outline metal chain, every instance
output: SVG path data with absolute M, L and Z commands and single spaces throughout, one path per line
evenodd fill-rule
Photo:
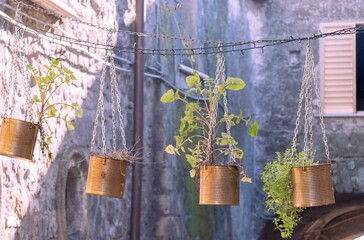
M 303 103 L 305 93 L 306 79 L 307 78 L 303 77 L 302 80 L 300 91 L 298 107 L 297 114 L 296 114 L 297 116 L 295 124 L 294 135 L 292 142 L 292 158 L 295 153 L 296 155 L 297 145 L 297 139 L 300 122 L 301 114 Z
M 11 56 L 12 56 L 10 71 L 8 96 L 6 97 L 5 104 L 5 110 L 4 117 L 11 117 L 15 107 L 15 82 L 17 82 L 18 78 L 22 78 L 25 91 L 26 103 L 25 119 L 30 121 L 30 122 L 34 123 L 31 100 L 31 95 L 29 79 L 28 72 L 26 69 L 27 62 L 26 55 L 26 51 L 24 37 L 24 29 L 15 25 L 15 29 L 13 37 Z M 15 15 L 15 20 L 22 23 L 22 11 L 23 3 L 18 3 Z M 17 70 L 19 67 L 19 73 Z
M 20 29 L 21 33 L 21 37 L 19 43 L 20 44 L 19 48 L 20 52 L 19 51 L 21 63 L 20 64 L 20 74 L 23 79 L 24 89 L 25 87 L 25 93 L 26 105 L 27 109 L 25 118 L 30 120 L 30 122 L 35 123 L 33 116 L 33 112 L 32 108 L 31 97 L 30 80 L 28 72 L 26 68 L 27 62 L 26 55 L 26 51 L 25 44 L 23 36 L 24 32 L 24 30 Z
M 24 32 L 20 27 L 16 26 L 14 28 L 13 40 L 11 43 L 11 63 L 9 81 L 9 86 L 8 95 L 5 99 L 5 111 L 4 116 L 5 118 L 10 117 L 11 117 L 15 107 L 15 83 L 17 79 L 18 74 L 17 69 L 18 60 L 20 53 L 20 42 L 22 38 Z M 22 22 L 22 16 L 21 14 L 23 3 L 18 3 L 17 6 L 14 19 L 19 22 Z
M 111 79 L 110 83 L 111 87 L 111 103 L 112 121 L 112 140 L 113 152 L 116 152 L 116 121 L 115 102 L 115 73 L 113 74 L 111 69 L 110 71 Z M 111 59 L 113 59 L 113 57 L 111 56 L 109 56 L 110 62 L 111 64 Z
M 320 98 L 320 94 L 318 84 L 318 80 L 314 74 L 313 74 L 312 78 L 313 78 L 314 87 L 317 99 L 317 105 L 319 113 L 320 122 L 320 126 L 322 131 L 322 135 L 324 144 L 325 152 L 327 158 L 327 162 L 331 164 L 330 154 L 329 152 L 328 141 L 327 139 L 325 125 L 323 119 L 322 107 Z M 311 57 L 313 63 L 313 54 L 311 49 Z M 312 73 L 314 73 L 314 66 L 312 63 Z
M 113 86 L 114 84 L 116 99 L 117 109 L 119 117 L 119 124 L 121 132 L 122 143 L 123 147 L 126 151 L 127 148 L 126 145 L 126 141 L 125 128 L 124 121 L 121 109 L 121 105 L 120 96 L 118 88 L 118 86 L 116 78 L 116 73 L 114 61 L 114 57 L 112 55 L 111 60 L 111 81 L 115 82 L 114 83 Z
M 102 145 L 103 143 L 102 149 L 104 156 L 106 153 L 105 126 L 104 105 L 104 94 L 103 96 L 104 83 L 106 75 L 107 64 L 105 62 L 102 69 L 102 73 L 100 79 L 100 86 L 98 102 L 95 121 L 94 125 L 92 138 L 90 152 L 93 153 L 95 144 L 96 142 L 97 129 L 99 120 L 101 113 L 101 119 L 102 139 Z
M 231 134 L 231 127 L 229 118 L 229 114 L 227 98 L 227 93 L 228 92 L 224 91 L 223 96 L 224 111 L 224 115 L 226 126 L 226 130 L 228 138 L 229 148 L 230 156 L 229 163 L 236 163 L 236 159 L 233 153 L 234 153 Z M 221 83 L 224 84 L 226 83 L 226 77 L 225 70 L 226 72 L 225 65 L 225 58 L 222 52 L 220 53 L 219 53 L 221 60 L 222 63 L 221 68 Z
M 224 66 L 224 60 L 221 56 L 223 55 L 219 53 L 218 55 L 217 53 L 217 59 L 215 77 L 212 95 L 210 102 L 210 107 L 209 111 L 210 119 L 209 129 L 207 141 L 207 146 L 206 159 L 207 163 L 211 163 L 215 159 L 209 159 L 214 156 L 213 152 L 214 150 L 212 144 L 213 146 L 213 140 L 215 133 L 216 122 L 218 106 L 218 88 L 220 81 L 222 77 L 222 73 Z

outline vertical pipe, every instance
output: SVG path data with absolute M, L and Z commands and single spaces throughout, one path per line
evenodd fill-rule
M 134 139 L 135 151 L 139 151 L 140 158 L 142 157 L 143 137 L 143 115 L 144 107 L 143 103 L 144 99 L 144 89 L 143 85 L 144 81 L 144 59 L 143 53 L 136 50 L 135 55 L 134 82 Z M 131 225 L 130 240 L 140 240 L 140 227 L 141 205 L 142 172 L 142 164 L 135 164 L 133 167 L 132 196 L 131 215 Z M 136 32 L 144 32 L 144 0 L 136 0 Z M 143 38 L 136 36 L 136 49 L 143 49 Z M 140 161 L 142 162 L 142 158 Z

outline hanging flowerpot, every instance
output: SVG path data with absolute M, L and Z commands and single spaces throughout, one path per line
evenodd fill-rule
M 239 179 L 240 175 L 238 167 L 233 166 L 200 166 L 200 188 L 199 197 L 200 195 L 199 204 L 202 205 L 239 205 L 240 199 L 240 183 Z
M 4 118 L 2 124 L 0 131 L 0 155 L 2 155 L 14 158 L 25 159 L 31 160 L 33 156 L 33 153 L 39 129 L 37 125 L 33 123 L 11 118 Z
M 242 181 L 251 183 L 251 179 L 247 176 L 243 166 L 243 149 L 240 148 L 238 142 L 231 133 L 233 128 L 237 127 L 240 124 L 244 124 L 249 127 L 249 135 L 253 137 L 257 136 L 259 124 L 251 120 L 251 117 L 246 118 L 242 117 L 243 111 L 241 109 L 239 114 L 230 113 L 228 107 L 228 92 L 233 91 L 240 91 L 244 89 L 246 84 L 243 79 L 232 77 L 226 77 L 225 58 L 222 49 L 219 45 L 219 50 L 216 61 L 216 75 L 214 79 L 204 79 L 203 81 L 197 72 L 186 78 L 186 83 L 189 88 L 187 95 L 183 96 L 177 91 L 170 89 L 160 97 L 160 101 L 167 103 L 176 101 L 180 101 L 185 105 L 184 114 L 180 119 L 179 135 L 175 136 L 175 144 L 168 145 L 165 150 L 168 154 L 179 155 L 183 155 L 190 166 L 190 177 L 198 181 L 200 186 L 199 193 L 200 198 L 198 202 L 202 205 L 239 205 L 239 198 L 240 176 Z M 220 101 L 223 103 L 223 114 L 220 114 L 218 108 Z M 188 98 L 189 92 L 193 93 L 194 98 Z M 195 101 L 196 98 L 204 101 Z
M 293 201 L 294 207 L 310 207 L 333 204 L 335 203 L 334 193 L 331 170 L 331 164 L 318 164 L 318 165 L 295 167 L 293 167 L 291 173 L 292 173 L 293 195 Z
M 91 154 L 90 158 L 88 174 L 86 188 L 86 194 L 92 194 L 99 195 L 108 197 L 123 198 L 127 173 L 129 162 L 127 161 L 119 160 L 106 157 L 100 157 L 92 155 Z
M 100 86 L 98 102 L 91 143 L 89 165 L 86 187 L 86 193 L 91 194 L 108 197 L 123 198 L 128 166 L 139 158 L 134 155 L 136 151 L 128 150 L 126 145 L 125 128 L 121 107 L 119 91 L 116 76 L 114 61 L 111 51 L 107 51 L 107 53 L 100 80 Z M 112 147 L 107 146 L 106 136 L 106 132 L 104 100 L 104 89 L 106 73 L 108 63 L 110 63 L 111 74 L 110 88 L 111 110 L 111 136 Z M 119 127 L 121 135 L 121 141 L 118 141 L 116 132 Z M 100 123 L 101 135 L 98 139 L 97 129 Z M 122 143 L 122 149 L 117 149 L 118 143 Z M 95 146 L 100 146 L 100 149 L 95 149 Z M 111 35 L 107 42 L 111 41 Z

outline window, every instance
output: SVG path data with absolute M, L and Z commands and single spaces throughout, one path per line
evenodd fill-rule
M 326 114 L 352 114 L 360 111 L 364 111 L 364 34 L 356 34 L 332 36 L 320 39 L 320 64 L 321 94 L 323 106 L 323 112 Z M 327 33 L 346 28 L 356 27 L 361 25 L 354 23 L 321 23 L 320 27 L 321 33 Z

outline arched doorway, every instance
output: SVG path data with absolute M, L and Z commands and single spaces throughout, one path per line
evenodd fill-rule
M 71 167 L 68 171 L 66 183 L 65 205 L 66 213 L 67 233 L 68 239 L 82 239 L 82 226 L 84 222 L 82 220 L 84 209 L 83 200 L 84 202 L 84 186 L 81 173 L 79 168 L 75 167 Z
M 87 224 L 87 211 L 88 205 L 87 198 L 84 192 L 87 178 L 87 165 L 84 157 L 74 149 L 70 151 L 65 151 L 58 161 L 58 172 L 56 190 L 57 215 L 58 233 L 58 239 L 63 240 L 70 240 L 87 239 L 85 228 L 86 230 L 85 224 Z
M 295 230 L 292 239 L 297 240 L 354 240 L 360 237 L 364 236 L 364 196 L 355 196 L 346 196 L 345 199 L 340 200 L 334 205 L 306 209 L 299 224 Z M 274 223 L 268 222 L 260 238 L 261 240 L 272 239 L 281 239 L 278 230 L 274 230 Z

